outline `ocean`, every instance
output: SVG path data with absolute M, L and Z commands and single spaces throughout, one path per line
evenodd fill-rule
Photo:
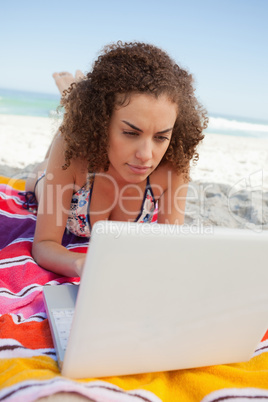
M 0 88 L 0 114 L 35 116 L 48 117 L 55 115 L 58 106 L 60 102 L 60 95 L 39 93 L 13 90 Z M 210 119 L 209 126 L 206 132 L 210 133 L 237 136 L 260 138 L 268 138 L 268 121 L 242 117 L 226 115 L 212 113 L 209 115 Z
M 0 89 L 0 114 L 19 115 L 31 116 L 46 117 L 51 117 L 55 112 L 60 103 L 60 95 L 30 92 L 7 89 Z
M 241 136 L 259 138 L 268 138 L 268 121 L 249 118 L 216 114 L 212 113 L 209 117 L 209 125 L 206 132 L 211 133 L 236 136 Z

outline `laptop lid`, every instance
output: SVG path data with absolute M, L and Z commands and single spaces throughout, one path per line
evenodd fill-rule
M 267 256 L 266 248 L 268 237 L 267 232 L 257 233 L 251 231 L 211 228 L 206 231 L 191 234 L 191 227 L 169 225 L 128 223 L 105 221 L 94 225 L 91 240 L 81 281 L 72 328 L 63 364 L 62 374 L 74 378 L 97 377 L 179 369 L 243 361 L 250 359 L 258 343 L 268 327 Z

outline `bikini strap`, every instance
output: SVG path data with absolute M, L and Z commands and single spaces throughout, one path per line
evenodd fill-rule
M 88 203 L 87 210 L 87 218 L 90 231 L 91 233 L 92 229 L 90 218 L 90 207 L 91 201 L 93 190 L 95 179 L 95 173 L 92 174 L 91 175 L 90 173 L 88 182 L 89 184 L 89 191 L 90 191 Z
M 148 190 L 149 189 L 152 196 L 154 205 L 156 205 L 156 203 L 153 191 L 151 187 L 150 181 L 150 177 L 149 179 L 150 176 L 147 176 L 146 187 L 145 193 L 144 196 L 144 201 Z
M 45 170 L 37 180 L 34 186 L 34 190 L 32 191 L 19 192 L 18 194 L 24 197 L 25 200 L 24 201 L 22 205 L 23 208 L 26 209 L 35 214 L 37 213 L 37 207 L 38 203 L 36 197 L 36 189 L 37 185 L 41 179 L 45 176 L 46 171 Z
M 24 197 L 24 201 L 22 205 L 23 208 L 28 210 L 29 211 L 34 213 L 35 215 L 37 211 L 37 200 L 34 192 L 32 191 L 26 191 L 24 192 L 20 192 L 17 194 Z

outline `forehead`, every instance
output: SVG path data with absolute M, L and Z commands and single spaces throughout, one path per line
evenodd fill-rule
M 132 94 L 128 96 L 124 95 L 118 95 L 116 105 L 112 117 L 117 118 L 131 118 L 137 120 L 148 120 L 152 119 L 155 121 L 163 121 L 163 125 L 165 122 L 174 124 L 178 113 L 178 108 L 177 104 L 172 101 L 165 95 L 161 95 L 158 97 L 146 94 Z

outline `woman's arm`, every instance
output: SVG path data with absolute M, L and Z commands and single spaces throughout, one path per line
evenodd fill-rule
M 62 137 L 59 135 L 54 142 L 50 154 L 45 178 L 40 181 L 38 191 L 38 197 L 39 201 L 36 226 L 33 244 L 32 253 L 33 257 L 39 265 L 46 269 L 62 275 L 72 277 L 81 275 L 86 254 L 76 253 L 68 250 L 61 245 L 63 235 L 66 225 L 70 207 L 71 200 L 75 185 L 74 185 L 76 177 L 75 163 L 65 170 L 61 169 L 65 162 Z
M 185 209 L 186 199 L 188 188 L 188 182 L 185 182 L 183 174 L 178 174 L 171 170 L 167 171 L 167 187 L 158 202 L 158 223 L 169 224 L 175 224 L 182 225 L 184 222 Z

